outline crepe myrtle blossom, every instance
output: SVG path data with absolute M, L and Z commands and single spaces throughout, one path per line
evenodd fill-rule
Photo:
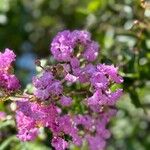
M 57 61 L 66 62 L 70 62 L 73 57 L 75 57 L 74 55 L 76 46 L 80 45 L 83 46 L 83 52 L 81 53 L 82 57 L 86 59 L 86 60 L 91 62 L 95 60 L 98 54 L 99 46 L 95 41 L 91 40 L 91 36 L 89 32 L 82 30 L 75 30 L 71 32 L 72 31 L 66 30 L 65 31 L 59 32 L 53 40 L 51 44 L 51 51 L 54 57 Z
M 76 141 L 80 139 L 80 138 L 78 134 L 78 131 L 75 125 L 74 125 L 70 115 L 64 114 L 65 115 L 60 114 L 59 110 L 55 104 L 43 105 L 40 104 L 36 102 L 30 102 L 28 98 L 24 99 L 22 99 L 17 102 L 18 109 L 17 110 L 16 115 L 16 119 L 17 123 L 18 133 L 17 137 L 22 141 L 30 141 L 35 139 L 39 133 L 39 128 L 42 127 L 46 127 L 53 133 L 53 137 L 52 144 L 56 149 L 60 150 L 64 149 L 69 146 L 68 145 L 67 141 L 65 139 L 64 140 L 62 135 L 65 134 L 71 136 L 76 145 L 77 144 L 80 142 Z M 65 97 L 61 97 L 66 101 L 70 100 L 70 99 Z M 63 102 L 65 106 L 69 104 L 68 102 Z
M 52 96 L 56 95 L 60 95 L 62 92 L 63 88 L 60 81 L 53 78 L 55 77 L 53 76 L 52 72 L 48 71 L 46 71 L 39 77 L 33 77 L 33 84 L 35 88 L 34 93 L 34 95 L 38 98 L 42 100 L 45 100 L 49 98 L 52 99 Z
M 32 141 L 37 137 L 40 132 L 39 128 L 47 128 L 51 133 L 51 138 L 50 142 L 52 147 L 57 150 L 62 150 L 69 149 L 71 143 L 81 148 L 85 140 L 90 150 L 104 150 L 107 144 L 107 139 L 111 137 L 111 133 L 108 128 L 108 125 L 112 117 L 113 117 L 117 114 L 116 104 L 123 92 L 123 90 L 119 88 L 112 91 L 112 86 L 116 84 L 120 84 L 123 82 L 123 78 L 118 73 L 119 68 L 114 65 L 101 64 L 94 62 L 97 58 L 99 54 L 99 46 L 97 42 L 93 41 L 89 32 L 82 30 L 76 30 L 72 31 L 66 30 L 61 32 L 60 32 L 55 36 L 50 45 L 50 52 L 57 62 L 52 65 L 48 65 L 45 67 L 41 66 L 40 60 L 36 61 L 36 65 L 41 67 L 42 69 L 39 75 L 34 76 L 32 80 L 33 93 L 24 92 L 20 97 L 16 97 L 16 103 L 17 107 L 16 112 L 16 121 L 18 132 L 17 137 L 22 141 Z M 20 87 L 18 80 L 10 70 L 12 66 L 12 62 L 14 62 L 16 57 L 12 50 L 6 49 L 4 53 L 0 53 L 0 88 L 14 91 Z
M 1 53 L 0 51 L 0 88 L 4 88 L 4 89 L 9 91 L 10 92 L 17 90 L 20 88 L 19 80 L 17 78 L 13 73 L 12 70 L 12 64 L 15 60 L 16 56 L 13 51 L 7 48 L 6 48 L 4 53 Z

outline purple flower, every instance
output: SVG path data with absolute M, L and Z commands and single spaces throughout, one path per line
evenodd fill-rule
M 86 46 L 86 50 L 83 54 L 84 58 L 90 62 L 94 61 L 96 59 L 98 55 L 99 47 L 98 43 L 94 42 L 92 42 Z
M 13 51 L 7 48 L 6 48 L 4 53 L 1 53 L 0 51 L 0 70 L 4 71 L 5 70 L 9 69 L 10 65 L 11 66 L 12 62 L 14 62 L 16 57 L 16 56 Z
M 64 150 L 68 147 L 68 143 L 63 139 L 60 137 L 54 137 L 52 140 L 52 146 L 57 150 Z
M 122 95 L 123 93 L 123 89 L 118 89 L 114 92 L 112 92 L 108 94 L 109 100 L 109 105 L 115 105 L 115 104 L 119 99 Z
M 98 120 L 97 118 L 95 125 L 97 135 L 101 136 L 102 138 L 106 139 L 110 138 L 111 134 L 109 130 L 107 129 L 106 128 L 107 122 L 108 124 L 107 118 L 103 117 L 100 121 L 100 119 Z
M 76 115 L 74 119 L 74 121 L 76 124 L 77 125 L 82 125 L 87 129 L 92 129 L 94 119 L 89 115 Z
M 100 64 L 96 65 L 91 63 L 98 57 L 99 51 L 99 44 L 92 40 L 89 32 L 82 30 L 77 30 L 71 31 L 67 30 L 58 33 L 51 43 L 51 53 L 57 61 L 62 62 L 53 66 L 48 69 L 44 69 L 40 76 L 33 77 L 33 82 L 34 91 L 32 96 L 25 94 L 27 98 L 23 98 L 17 101 L 16 121 L 17 123 L 18 133 L 17 137 L 23 141 L 27 141 L 34 140 L 38 135 L 40 127 L 46 127 L 52 132 L 52 138 L 51 145 L 57 150 L 64 150 L 69 147 L 70 139 L 73 144 L 78 146 L 82 146 L 83 142 L 87 142 L 90 150 L 105 150 L 107 139 L 110 138 L 111 134 L 107 127 L 110 120 L 116 113 L 115 106 L 123 91 L 119 88 L 114 91 L 111 91 L 111 85 L 115 84 L 119 84 L 123 82 L 123 78 L 118 74 L 118 68 L 111 65 Z M 0 66 L 2 66 L 0 70 L 0 86 L 9 89 L 14 89 L 18 87 L 18 82 L 14 75 L 10 74 L 7 69 L 11 67 L 11 63 L 15 60 L 15 56 L 11 51 L 7 50 L 5 55 L 0 53 Z M 60 64 L 63 69 L 58 69 Z M 75 90 L 76 86 L 78 89 L 77 94 Z M 6 60 L 6 56 L 11 59 Z M 83 109 L 78 111 L 78 107 Z M 61 72 L 61 76 L 57 75 Z M 71 81 L 71 85 L 67 83 Z M 77 100 L 81 98 L 79 103 Z M 6 64 L 2 61 L 5 60 Z M 72 96 L 72 90 L 74 91 Z M 56 74 L 55 71 L 55 66 L 56 68 Z M 77 95 L 81 94 L 81 96 Z
M 36 123 L 34 119 L 30 117 L 25 116 L 21 111 L 17 111 L 16 114 L 16 119 L 17 123 L 18 133 L 17 137 L 22 141 L 30 141 L 35 139 L 38 133 L 38 129 L 36 127 Z
M 74 55 L 74 50 L 77 45 L 80 44 L 84 47 L 84 51 L 82 56 L 87 60 L 91 62 L 92 61 L 93 61 L 97 58 L 98 54 L 99 47 L 97 43 L 91 40 L 91 36 L 89 32 L 82 30 L 76 30 L 72 32 L 68 30 L 64 30 L 66 31 L 59 32 L 53 40 L 51 44 L 51 51 L 55 59 L 58 61 L 70 62 L 72 58 Z
M 108 88 L 107 87 L 109 82 L 107 78 L 104 73 L 99 72 L 95 72 L 95 74 L 93 71 L 93 74 L 90 80 L 92 85 L 97 89 L 101 89 L 99 88 L 104 89 Z
M 70 106 L 72 103 L 72 99 L 70 97 L 62 96 L 60 100 L 61 105 L 64 106 Z
M 72 36 L 74 40 L 74 42 L 79 42 L 84 44 L 85 45 L 91 41 L 91 35 L 88 31 L 82 30 L 75 30 L 72 32 Z
M 2 87 L 7 89 L 8 90 L 13 91 L 18 89 L 19 87 L 20 89 L 20 84 L 18 79 L 17 79 L 15 75 L 10 74 L 6 73 L 2 73 L 1 75 L 0 73 L 0 84 Z
M 44 127 L 50 126 L 52 125 L 58 115 L 57 108 L 56 106 L 51 104 L 49 105 L 42 105 L 38 103 L 34 102 L 29 102 L 29 99 L 22 99 L 22 100 L 17 102 L 18 110 L 19 111 L 20 111 L 26 116 L 31 118 L 36 121 L 37 125 L 39 123 L 41 125 L 46 126 Z
M 79 81 L 82 83 L 90 82 L 90 79 L 93 74 L 95 71 L 95 66 L 91 64 L 86 65 L 85 67 L 81 68 L 77 68 L 73 70 L 73 75 L 76 75 L 74 76 L 79 77 Z
M 95 136 L 87 136 L 87 142 L 88 140 L 90 150 L 104 150 L 104 149 L 106 145 L 106 141 L 102 138 L 100 137 L 102 136 L 97 135 Z
M 107 105 L 105 106 L 109 105 L 107 106 L 115 105 L 118 99 L 121 97 L 122 93 L 122 89 L 119 89 L 114 92 L 107 92 L 103 93 L 102 90 L 97 90 L 91 97 L 87 99 L 87 104 L 90 106 L 96 106 L 96 105 L 98 106 Z
M 16 77 L 16 76 L 11 73 L 12 62 L 16 61 L 15 60 L 16 55 L 14 54 L 12 50 L 10 50 L 7 48 L 6 48 L 4 53 L 0 53 L 0 87 L 10 91 L 14 91 L 19 89 L 20 87 L 19 81 Z
M 113 66 L 115 65 L 111 65 L 99 64 L 98 66 L 97 64 L 97 69 L 101 72 L 105 73 L 106 74 L 110 77 L 110 79 L 117 83 L 122 83 L 123 82 L 123 78 L 118 74 L 118 68 L 116 67 Z
M 80 61 L 75 57 L 73 58 L 71 58 L 70 63 L 72 68 L 79 68 L 80 66 Z
M 53 124 L 53 127 L 51 129 L 54 135 L 57 136 L 61 134 L 62 133 L 63 133 L 70 136 L 71 138 L 72 136 L 72 139 L 73 143 L 77 145 L 81 145 L 82 141 L 78 134 L 78 130 L 74 124 L 74 123 L 70 115 L 62 115 L 64 116 L 59 116 L 56 120 L 55 124 Z
M 98 90 L 92 95 L 94 96 L 92 96 L 87 99 L 87 103 L 89 106 L 92 105 L 99 105 L 99 103 L 101 95 L 101 91 L 99 90 Z
M 44 89 L 46 87 L 50 84 L 51 84 L 54 78 L 51 72 L 50 71 L 46 71 L 41 75 L 43 76 L 37 77 L 33 77 L 33 78 L 32 82 L 33 80 L 33 84 L 35 87 L 36 88 Z
M 56 95 L 60 95 L 62 93 L 63 89 L 60 81 L 55 79 L 54 78 L 54 77 L 51 72 L 47 71 L 46 71 L 39 77 L 34 77 L 33 80 L 33 85 L 35 86 L 34 95 L 41 100 L 47 100 L 47 99 L 52 97 L 54 94 L 54 96 Z
M 79 78 L 75 76 L 68 73 L 65 77 L 65 81 L 66 80 L 72 83 L 77 82 L 78 79 Z
M 66 30 L 62 32 L 59 32 L 53 40 L 51 44 L 51 51 L 54 57 L 57 61 L 70 61 L 72 53 L 73 53 L 73 46 L 72 48 L 73 43 L 71 35 L 71 32 L 67 30 Z

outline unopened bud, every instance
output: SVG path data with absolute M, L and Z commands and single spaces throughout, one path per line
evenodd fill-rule
M 35 65 L 40 66 L 41 66 L 41 63 L 39 59 L 36 59 L 35 61 Z

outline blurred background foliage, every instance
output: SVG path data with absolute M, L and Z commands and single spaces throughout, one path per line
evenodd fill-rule
M 34 62 L 36 58 L 45 58 L 50 56 L 49 47 L 51 41 L 58 31 L 66 29 L 86 29 L 92 33 L 93 38 L 101 45 L 101 49 L 99 61 L 109 64 L 113 63 L 120 67 L 120 72 L 124 78 L 124 82 L 123 86 L 124 90 L 124 95 L 118 104 L 119 110 L 116 118 L 113 119 L 110 125 L 112 132 L 112 136 L 109 140 L 107 150 L 150 150 L 150 68 L 150 1 L 138 0 L 0 0 L 0 47 L 1 51 L 6 47 L 12 48 L 17 53 L 16 72 L 25 87 L 31 80 L 32 77 L 35 73 L 35 67 Z M 7 117 L 6 121 L 0 122 L 0 150 L 32 150 L 47 150 L 50 142 L 44 133 L 40 135 L 39 139 L 34 142 L 24 143 L 19 142 L 15 136 L 16 132 L 15 127 L 15 123 L 11 115 L 12 113 L 6 103 L 0 102 L 0 111 L 7 111 Z M 75 150 L 79 148 L 71 148 Z

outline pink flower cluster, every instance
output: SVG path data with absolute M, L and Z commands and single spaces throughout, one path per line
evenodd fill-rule
M 62 94 L 63 88 L 60 81 L 54 78 L 53 74 L 51 73 L 53 72 L 45 71 L 41 77 L 33 77 L 33 84 L 35 88 L 34 95 L 38 98 L 42 100 L 52 99 L 53 96 L 56 96 Z
M 118 68 L 113 65 L 97 64 L 92 63 L 97 59 L 99 52 L 99 44 L 92 40 L 89 32 L 80 30 L 71 31 L 67 30 L 58 33 L 51 43 L 50 50 L 53 56 L 59 62 L 55 65 L 45 67 L 40 75 L 33 77 L 32 83 L 34 88 L 33 94 L 24 93 L 21 99 L 18 99 L 17 104 L 16 119 L 18 131 L 17 137 L 22 141 L 30 141 L 35 139 L 40 132 L 39 127 L 46 127 L 51 131 L 52 135 L 51 145 L 57 150 L 64 150 L 69 147 L 70 143 L 80 146 L 85 142 L 88 144 L 90 150 L 104 150 L 106 146 L 106 141 L 111 135 L 110 131 L 106 128 L 110 120 L 116 113 L 115 105 L 122 94 L 122 89 L 111 90 L 111 86 L 115 84 L 120 84 L 123 82 L 123 78 L 118 73 Z M 0 66 L 4 67 L 0 71 L 0 79 L 2 73 L 6 74 L 8 73 L 8 69 L 11 63 L 16 58 L 12 51 L 6 50 L 5 54 L 0 54 Z M 0 82 L 1 87 L 9 89 L 15 89 L 19 87 L 18 82 L 8 87 L 8 81 L 6 82 L 2 79 Z M 38 64 L 40 67 L 40 62 Z
M 12 70 L 11 71 L 12 67 L 12 62 L 16 61 L 15 60 L 16 55 L 13 52 L 13 51 L 7 48 L 6 48 L 4 53 L 1 53 L 0 51 L 0 88 L 3 88 L 4 90 L 8 90 L 9 92 L 14 91 L 18 89 L 19 89 L 20 85 L 18 80 L 15 75 L 11 72 Z
M 81 44 L 84 50 L 81 54 L 85 59 L 91 62 L 95 60 L 98 54 L 98 51 L 99 47 L 97 43 L 91 40 L 91 36 L 89 32 L 85 31 L 75 30 L 72 32 L 68 31 L 70 30 L 66 30 L 62 32 L 59 32 L 53 40 L 51 44 L 51 51 L 54 57 L 57 61 L 63 61 L 65 62 L 72 61 L 73 66 L 79 65 L 74 54 L 75 52 L 75 48 Z

